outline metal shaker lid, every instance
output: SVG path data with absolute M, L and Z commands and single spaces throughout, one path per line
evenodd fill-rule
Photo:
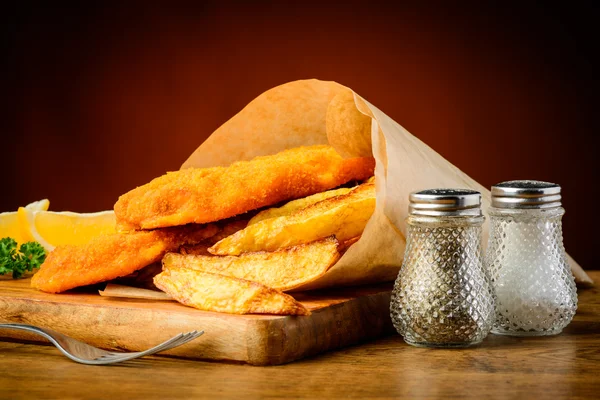
M 491 190 L 492 198 L 492 207 L 501 208 L 534 209 L 541 209 L 561 207 L 561 187 L 556 184 L 547 182 L 530 180 L 515 180 L 500 183 L 493 186 Z
M 430 189 L 411 193 L 409 197 L 409 213 L 412 215 L 437 216 L 481 216 L 481 194 L 477 191 L 465 189 L 449 189 L 442 188 L 438 189 Z

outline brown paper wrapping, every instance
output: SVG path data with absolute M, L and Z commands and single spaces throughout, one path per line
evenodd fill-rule
M 164 292 L 129 286 L 110 283 L 102 290 L 98 291 L 101 296 L 108 297 L 115 297 L 139 299 L 163 301 L 174 301 L 174 299 Z
M 376 209 L 362 236 L 324 276 L 298 289 L 305 290 L 336 286 L 355 285 L 393 280 L 397 275 L 404 255 L 406 228 L 405 222 L 408 212 L 408 196 L 410 192 L 431 188 L 449 187 L 474 189 L 482 193 L 484 214 L 490 204 L 491 192 L 473 180 L 370 103 L 348 88 L 337 83 L 315 80 L 303 80 L 288 83 L 269 90 L 250 102 L 245 108 L 216 130 L 185 162 L 180 168 L 225 166 L 240 160 L 248 160 L 256 156 L 273 154 L 286 149 L 303 145 L 330 144 L 344 157 L 355 157 L 373 154 L 376 160 Z M 578 282 L 593 282 L 569 255 L 572 270 Z M 483 241 L 487 244 L 488 226 L 487 220 L 483 228 Z

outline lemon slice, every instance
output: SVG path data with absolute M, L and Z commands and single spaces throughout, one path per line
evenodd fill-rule
M 25 207 L 20 207 L 17 212 L 19 221 L 22 229 L 22 235 L 28 240 L 33 240 L 39 242 L 45 249 L 49 251 L 53 250 L 56 246 L 68 244 L 79 245 L 87 243 L 92 238 L 99 235 L 113 233 L 116 231 L 116 224 L 114 211 L 103 211 L 95 213 L 56 212 L 46 211 L 34 211 Z
M 49 204 L 50 204 L 48 199 L 41 199 L 43 200 L 36 201 L 31 203 L 24 207 L 26 208 L 26 209 L 34 211 L 47 211 L 49 208 Z
M 18 214 L 15 210 L 14 212 L 8 212 L 0 213 L 0 238 L 10 237 L 16 240 L 18 244 L 26 242 L 27 240 L 23 235 L 18 216 Z M 44 199 L 28 204 L 25 208 L 32 211 L 46 211 L 49 207 L 49 199 Z
M 0 238 L 10 237 L 14 239 L 19 243 L 22 243 L 23 241 L 20 229 L 19 221 L 17 216 L 17 212 L 5 212 L 0 214 Z

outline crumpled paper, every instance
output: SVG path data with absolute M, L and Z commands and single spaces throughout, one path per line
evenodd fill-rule
M 370 103 L 352 90 L 335 82 L 312 80 L 290 82 L 266 91 L 251 102 L 242 110 L 216 130 L 185 162 L 180 168 L 226 166 L 238 160 L 249 160 L 256 156 L 272 154 L 289 148 L 307 145 L 331 144 L 342 157 L 374 156 L 376 160 L 376 190 L 377 206 L 361 237 L 324 276 L 297 289 L 308 290 L 337 286 L 358 285 L 395 280 L 404 256 L 409 193 L 419 190 L 445 187 L 474 189 L 481 192 L 484 215 L 491 202 L 491 193 Z M 571 267 L 578 282 L 593 283 L 578 264 L 569 256 Z M 488 225 L 487 218 L 483 228 L 483 243 L 487 245 Z

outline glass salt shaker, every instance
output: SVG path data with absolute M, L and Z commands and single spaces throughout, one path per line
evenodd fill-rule
M 536 181 L 523 180 L 503 182 L 492 187 L 492 206 L 489 210 L 490 222 L 490 237 L 485 262 L 495 290 L 497 306 L 497 317 L 491 333 L 519 336 L 537 336 L 558 334 L 572 319 L 577 309 L 577 295 L 575 282 L 567 260 L 562 238 L 562 217 L 565 211 L 561 206 L 561 188 L 558 184 Z
M 408 344 L 424 347 L 465 347 L 479 343 L 488 335 L 495 317 L 494 297 L 490 280 L 484 268 L 481 241 L 482 225 L 484 221 L 481 211 L 481 194 L 475 191 L 458 189 L 431 189 L 410 194 L 409 213 L 407 220 L 407 241 L 403 265 L 398 275 L 392 294 L 390 310 L 394 326 Z

